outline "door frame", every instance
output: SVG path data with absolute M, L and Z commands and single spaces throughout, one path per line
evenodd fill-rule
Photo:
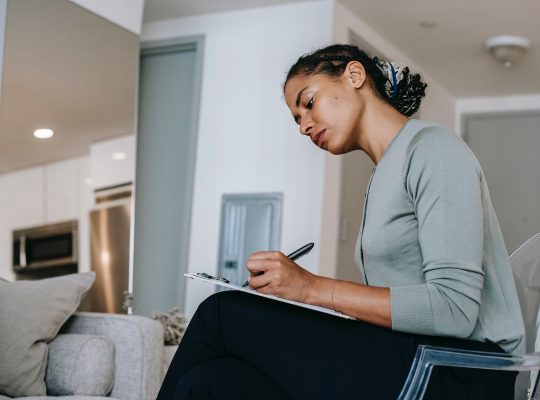
M 513 110 L 501 111 L 493 111 L 473 112 L 465 113 L 461 115 L 461 130 L 460 135 L 464 141 L 468 144 L 469 135 L 468 126 L 468 122 L 473 119 L 480 118 L 491 118 L 489 117 L 506 118 L 524 117 L 531 116 L 540 116 L 540 109 L 536 110 L 531 109 L 529 110 L 519 110 L 511 111 Z
M 456 99 L 455 108 L 455 131 L 459 136 L 463 137 L 465 133 L 466 119 L 471 116 L 498 114 L 523 114 L 531 112 L 540 112 L 540 95 L 515 95 L 513 96 L 484 97 Z
M 196 156 L 202 86 L 205 35 L 190 35 L 181 37 L 153 40 L 141 40 L 140 45 L 140 52 L 137 60 L 140 67 L 141 58 L 148 55 L 182 51 L 195 51 L 195 63 L 193 79 L 194 84 L 192 93 L 193 105 L 189 121 L 189 130 L 188 148 L 186 197 L 183 207 L 182 214 L 186 222 L 181 228 L 181 236 L 187 239 L 178 243 L 180 265 L 184 265 L 187 273 L 188 267 L 192 208 L 194 188 Z M 135 203 L 136 183 L 135 181 L 132 209 L 132 225 L 130 243 L 130 268 L 129 291 L 132 294 L 134 289 L 133 278 L 135 226 Z M 181 275 L 177 287 L 176 299 L 185 307 L 186 301 L 186 279 Z M 138 133 L 138 113 L 137 111 L 135 126 Z M 135 150 L 137 153 L 138 135 L 136 134 Z M 136 108 L 138 111 L 138 96 Z

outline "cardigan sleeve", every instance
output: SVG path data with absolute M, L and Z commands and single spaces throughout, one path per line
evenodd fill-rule
M 439 335 L 466 338 L 473 332 L 478 318 L 484 278 L 482 267 L 483 243 L 483 216 L 481 187 L 482 171 L 472 152 L 463 141 L 452 133 L 429 130 L 418 134 L 408 147 L 403 171 L 405 188 L 413 205 L 418 225 L 418 240 L 422 255 L 422 272 L 426 282 L 418 285 L 391 287 L 392 324 L 394 329 L 406 332 L 431 335 Z

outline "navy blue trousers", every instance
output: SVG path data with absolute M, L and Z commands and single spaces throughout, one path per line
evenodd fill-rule
M 348 320 L 280 302 L 235 291 L 229 291 L 212 295 L 201 304 L 191 321 L 166 375 L 157 400 L 245 400 L 320 400 L 339 399 L 395 400 L 406 378 L 418 344 L 427 344 L 487 351 L 502 351 L 497 345 L 456 339 L 405 334 L 358 321 Z M 425 399 L 434 400 L 476 400 L 487 399 L 513 400 L 515 373 L 455 368 L 435 367 Z

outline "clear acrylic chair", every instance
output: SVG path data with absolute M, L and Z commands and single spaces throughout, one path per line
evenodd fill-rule
M 421 400 L 425 393 L 433 365 L 499 370 L 520 371 L 516 382 L 515 400 L 535 399 L 538 382 L 538 373 L 540 366 L 540 343 L 538 324 L 540 323 L 539 313 L 540 297 L 540 232 L 528 240 L 515 251 L 510 257 L 514 277 L 525 324 L 526 338 L 526 354 L 522 356 L 513 356 L 505 354 L 462 350 L 431 346 L 419 346 L 406 381 L 397 400 Z

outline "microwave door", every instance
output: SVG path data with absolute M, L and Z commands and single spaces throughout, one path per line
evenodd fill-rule
M 42 269 L 48 269 L 64 267 L 70 267 L 69 271 L 76 272 L 78 261 L 78 253 L 77 238 L 78 234 L 77 221 L 69 221 L 60 223 L 51 224 L 29 228 L 14 230 L 12 242 L 13 244 L 13 270 L 17 273 L 28 273 Z
M 32 238 L 21 237 L 21 256 L 20 254 L 21 267 L 41 268 L 75 264 L 77 264 L 77 251 L 72 232 L 54 235 Z
M 91 268 L 96 274 L 96 279 L 89 293 L 88 304 L 90 311 L 110 313 L 126 313 L 122 308 L 124 297 L 124 291 L 128 291 L 129 279 L 129 250 L 131 206 L 128 200 L 123 204 L 105 207 L 91 211 L 90 215 L 91 251 Z

